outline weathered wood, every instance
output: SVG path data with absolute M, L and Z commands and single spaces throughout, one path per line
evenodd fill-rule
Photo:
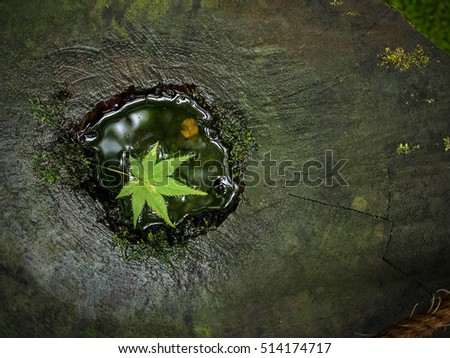
M 212 1 L 166 2 L 154 7 L 150 1 L 118 2 L 102 7 L 100 2 L 77 2 L 71 5 L 50 1 L 3 2 L 0 56 L 1 89 L 0 106 L 2 157 L 1 196 L 2 206 L 0 253 L 0 335 L 7 336 L 354 336 L 355 332 L 373 334 L 409 313 L 411 307 L 437 289 L 450 286 L 449 242 L 450 154 L 443 150 L 442 139 L 449 134 L 450 58 L 424 38 L 395 11 L 379 1 L 345 1 L 343 6 L 333 6 L 327 1 L 222 2 Z M 326 150 L 333 150 L 335 161 L 349 159 L 341 171 L 349 186 L 280 186 L 284 179 L 275 175 L 275 188 L 261 183 L 245 190 L 246 199 L 219 229 L 195 240 L 180 260 L 167 267 L 155 259 L 147 262 L 123 262 L 118 251 L 111 248 L 111 231 L 96 221 L 101 210 L 88 195 L 57 185 L 42 185 L 31 169 L 36 142 L 45 141 L 27 100 L 47 93 L 54 82 L 67 82 L 71 96 L 68 100 L 67 121 L 78 121 L 97 103 L 132 85 L 148 88 L 157 83 L 194 83 L 215 103 L 232 103 L 245 111 L 260 147 L 259 158 L 270 151 L 273 160 L 292 160 L 297 169 L 308 159 L 323 160 Z M 386 47 L 413 51 L 419 44 L 431 58 L 427 66 L 402 72 L 378 66 Z M 396 154 L 396 146 L 406 142 L 420 145 L 420 149 L 404 156 Z

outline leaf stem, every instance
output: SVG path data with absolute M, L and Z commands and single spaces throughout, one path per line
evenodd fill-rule
M 100 165 L 98 165 L 96 166 L 113 172 L 114 172 L 124 175 L 125 175 L 132 178 L 136 178 L 140 180 L 142 179 L 140 178 L 135 176 L 121 171 L 119 170 L 114 169 Z

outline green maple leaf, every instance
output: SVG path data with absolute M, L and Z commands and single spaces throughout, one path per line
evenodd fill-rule
M 116 198 L 132 195 L 132 208 L 134 219 L 134 227 L 136 227 L 138 218 L 146 203 L 158 215 L 168 224 L 173 227 L 175 226 L 170 219 L 165 201 L 163 196 L 202 195 L 208 195 L 205 192 L 191 188 L 181 183 L 170 176 L 180 165 L 194 156 L 193 154 L 171 158 L 157 162 L 157 157 L 158 141 L 141 161 L 130 156 L 131 180 L 124 186 Z

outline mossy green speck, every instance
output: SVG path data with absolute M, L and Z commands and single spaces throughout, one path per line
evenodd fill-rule
M 402 48 L 398 47 L 393 50 L 388 47 L 385 48 L 385 52 L 378 56 L 382 59 L 379 65 L 381 67 L 398 69 L 401 72 L 405 72 L 413 68 L 418 68 L 425 67 L 429 63 L 430 59 L 428 55 L 419 44 L 413 51 L 409 52 Z

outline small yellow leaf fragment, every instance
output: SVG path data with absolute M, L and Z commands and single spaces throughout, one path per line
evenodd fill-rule
M 196 122 L 193 118 L 187 118 L 182 121 L 181 126 L 181 134 L 187 139 L 189 139 L 197 135 L 198 135 L 199 130 L 198 126 Z

